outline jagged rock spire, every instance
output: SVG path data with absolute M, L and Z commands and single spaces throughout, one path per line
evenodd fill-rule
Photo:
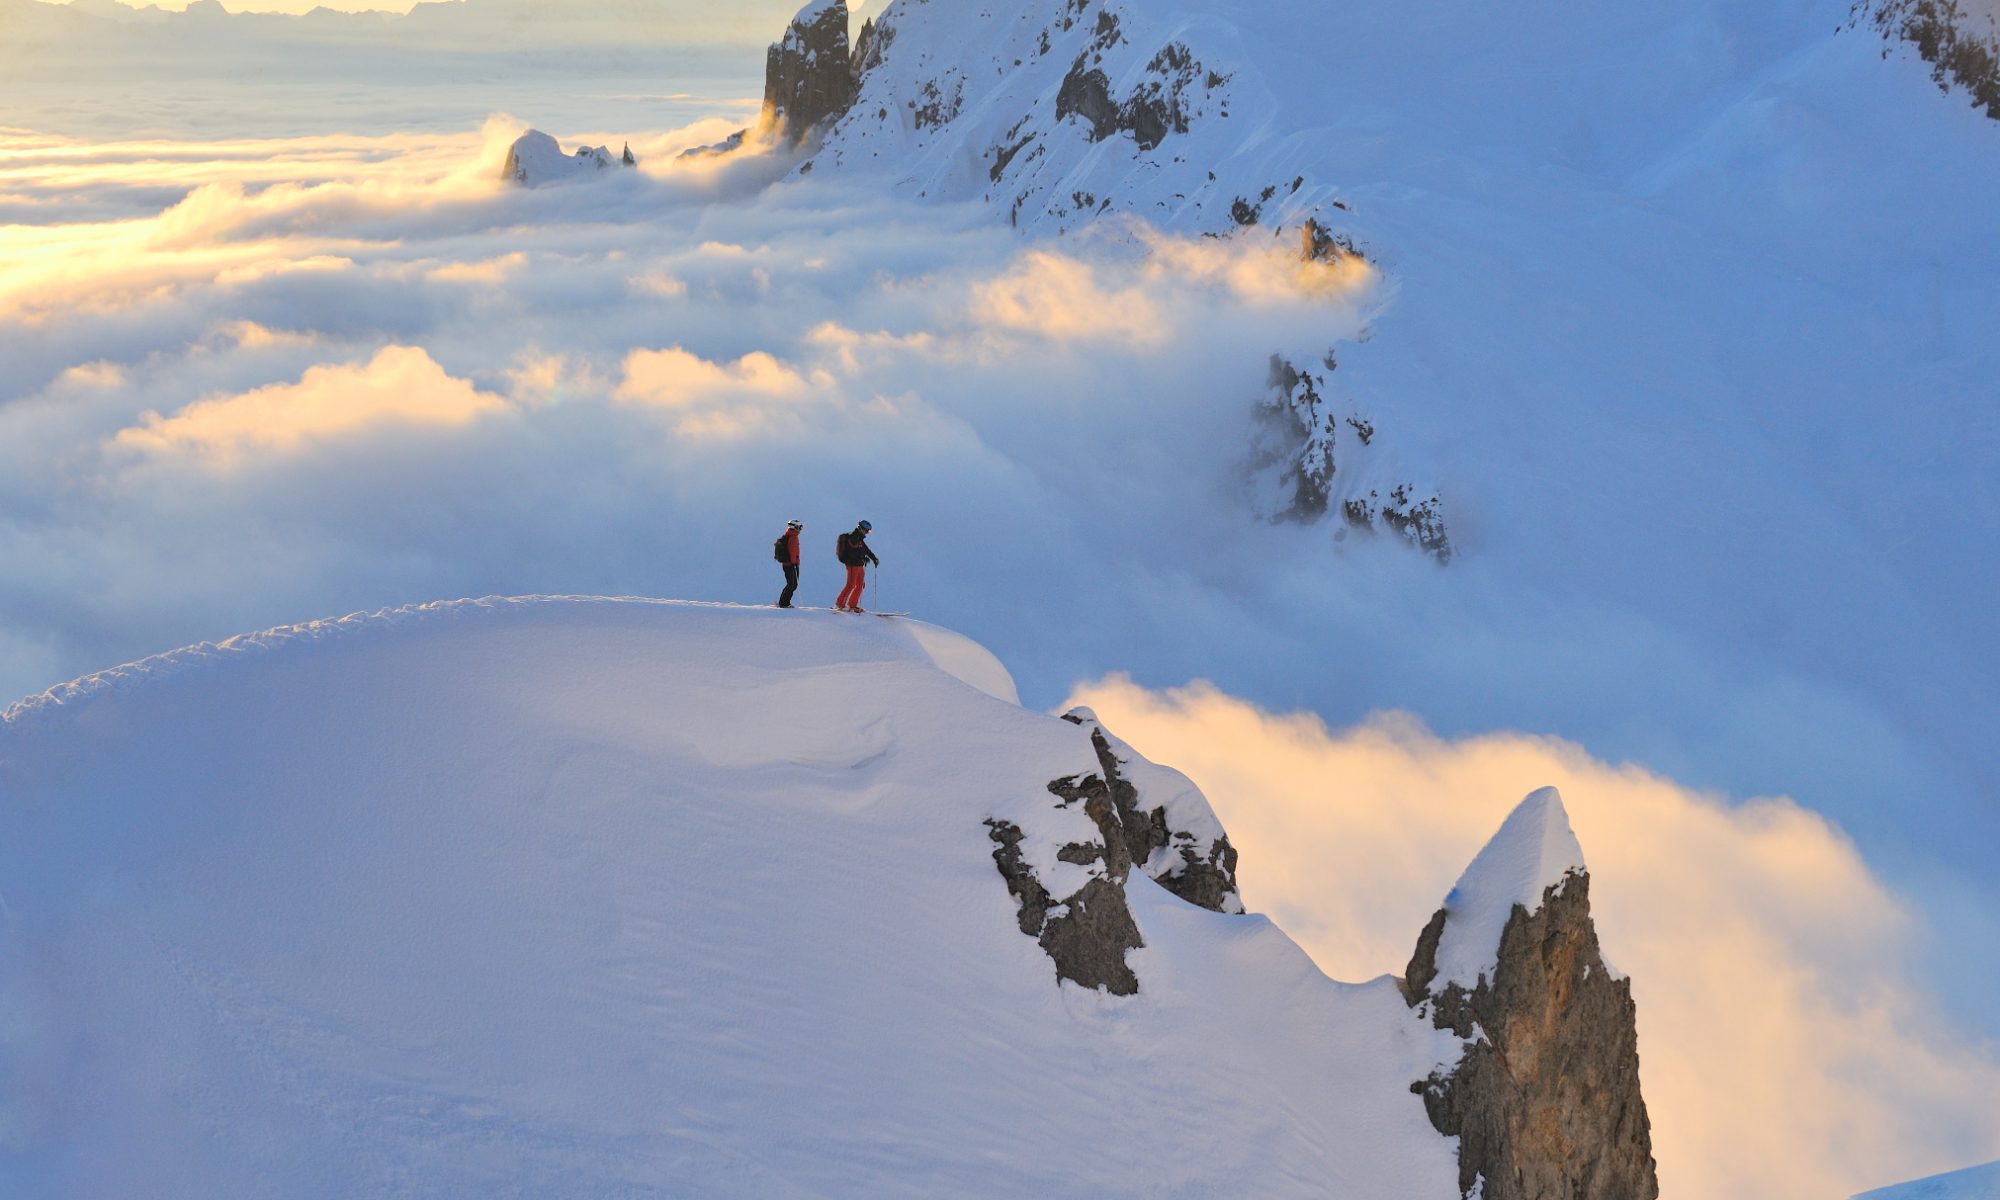
M 850 58 L 849 13 L 845 0 L 811 0 L 794 18 L 782 39 L 770 47 L 767 59 L 767 80 L 760 130 L 783 145 L 796 145 L 821 125 L 844 114 L 854 101 L 856 81 Z
M 1656 1200 L 1658 1187 L 1645 1105 L 1640 1089 L 1635 1018 L 1630 983 L 1605 964 L 1589 909 L 1589 874 L 1557 791 L 1543 788 L 1523 801 L 1461 878 L 1421 936 L 1405 977 L 1406 998 L 1436 1025 L 1466 1040 L 1459 1062 L 1414 1085 L 1438 1131 L 1460 1138 L 1461 1193 L 1487 1200 Z

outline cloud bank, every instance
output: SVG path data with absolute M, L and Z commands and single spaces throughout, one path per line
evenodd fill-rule
M 1239 851 L 1246 904 L 1271 914 L 1337 979 L 1401 973 L 1424 923 L 1516 801 L 1540 785 L 1560 788 L 1592 869 L 1592 898 L 1607 958 L 1634 980 L 1644 1081 L 1664 1196 L 1794 1198 L 1845 1196 L 1868 1184 L 1924 1175 L 2000 1155 L 1989 1100 L 2000 1093 L 2000 1047 L 1953 1031 L 1928 1000 L 1907 959 L 1914 917 L 1834 825 L 1782 797 L 1733 804 L 1638 768 L 1600 762 L 1570 742 L 1510 733 L 1447 741 L 1401 713 L 1335 732 L 1310 714 L 1277 715 L 1203 685 L 1155 692 L 1115 677 L 1079 688 L 1069 702 L 1088 705 L 1136 749 L 1188 772 L 1216 807 Z

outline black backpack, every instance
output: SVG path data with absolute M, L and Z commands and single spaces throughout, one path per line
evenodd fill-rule
M 774 544 L 774 557 L 777 562 L 789 565 L 790 561 L 789 544 L 789 533 L 778 536 Z
M 844 565 L 848 564 L 851 551 L 850 534 L 844 531 L 837 537 L 837 559 Z

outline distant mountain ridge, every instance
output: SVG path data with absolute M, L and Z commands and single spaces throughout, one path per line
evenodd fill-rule
M 788 5 L 767 0 L 747 0 L 724 9 L 690 0 L 594 0 L 588 5 L 553 5 L 534 0 L 421 0 L 405 12 L 386 9 L 354 12 L 318 7 L 302 14 L 233 11 L 220 0 L 194 0 L 182 11 L 103 0 L 77 0 L 65 5 L 41 0 L 5 0 L 0 5 L 0 21 L 36 35 L 104 35 L 107 27 L 129 27 L 170 35 L 216 27 L 216 21 L 243 35 L 286 41 L 302 39 L 369 40 L 418 36 L 448 36 L 474 43 L 516 44 L 537 39 L 562 43 L 648 41 L 670 35 L 675 41 L 743 43 L 748 28 L 761 19 L 776 21 Z

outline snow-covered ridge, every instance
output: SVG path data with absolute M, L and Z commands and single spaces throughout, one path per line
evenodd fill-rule
M 10 733 L 30 730 L 38 720 L 74 711 L 108 695 L 116 695 L 193 670 L 218 668 L 239 657 L 269 653 L 297 645 L 382 635 L 418 623 L 462 621 L 544 608 L 560 621 L 558 610 L 633 606 L 644 608 L 763 612 L 763 607 L 643 597 L 537 596 L 468 598 L 397 607 L 299 623 L 185 647 L 93 673 L 15 702 L 0 711 L 0 729 Z M 945 672 L 998 699 L 1018 705 L 1017 689 L 1003 664 L 985 648 L 955 632 L 916 621 L 901 620 L 892 628 Z
M 532 597 L 424 605 L 270 630 L 109 670 L 12 707 L 0 721 L 0 992 L 11 1008 L 0 1028 L 0 1194 L 377 1195 L 419 1176 L 440 1196 L 488 1196 L 497 1172 L 534 1194 L 870 1195 L 1455 1195 L 1453 1151 L 1410 1086 L 1449 1068 L 1465 1044 L 1409 1006 L 1395 978 L 1336 985 L 1265 917 L 1240 915 L 1226 834 L 1186 777 L 1146 761 L 1082 712 L 1063 719 L 1020 709 L 1000 666 L 958 634 L 902 620 L 640 599 Z
M 647 1191 L 743 1196 L 1250 1193 L 1452 1196 L 1450 1150 L 1408 1090 L 1453 1044 L 1412 1020 L 1392 981 L 1335 986 L 1268 920 L 1209 911 L 1116 866 L 1087 806 L 1059 804 L 1052 781 L 1104 798 L 1103 764 L 1086 728 L 1001 701 L 947 671 L 970 653 L 902 620 L 640 600 L 532 598 L 431 605 L 279 629 L 106 672 L 14 709 L 0 727 L 0 988 L 14 1014 L 0 1028 L 1 1194 L 379 1195 L 416 1176 L 437 1196 L 488 1196 L 496 1173 L 540 1196 Z M 1063 983 L 1023 924 L 985 832 L 1014 829 L 1015 863 L 1045 887 L 1033 916 L 1061 933 L 1079 892 L 1115 907 L 1134 939 L 1113 951 L 1141 986 L 1123 999 Z M 1120 1137 L 1102 1138 L 1104 1112 L 1123 1113 Z M 1199 802 L 1178 792 L 1161 800 L 1183 815 Z
M 1339 226 L 1338 192 L 1308 147 L 1282 135 L 1311 115 L 1287 110 L 1263 71 L 1263 37 L 1288 20 L 1246 4 L 1212 3 L 1181 5 L 1084 0 L 985 8 L 898 0 L 873 19 L 861 56 L 859 94 L 812 161 L 815 169 L 878 173 L 901 193 L 928 198 L 985 199 L 1022 229 L 1062 233 L 1114 211 L 1133 214 L 1163 229 L 1220 233 L 1262 224 L 1289 238 L 1309 215 Z

